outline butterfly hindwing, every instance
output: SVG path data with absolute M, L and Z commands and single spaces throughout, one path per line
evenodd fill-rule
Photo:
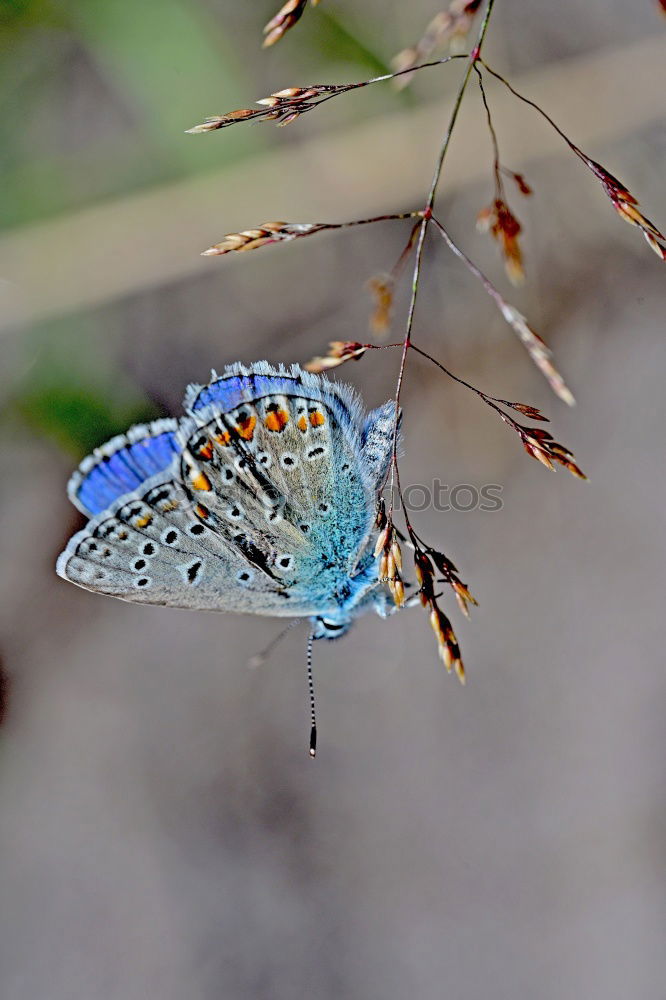
M 393 451 L 394 440 L 396 435 L 395 418 L 395 403 L 391 401 L 369 413 L 364 422 L 362 432 L 362 459 L 367 475 L 373 486 L 375 497 L 380 493 L 387 475 Z M 397 427 L 398 435 L 397 442 L 399 443 L 400 418 Z
M 82 462 L 79 468 L 72 476 L 68 485 L 68 497 L 86 515 L 93 516 L 104 511 L 119 498 L 139 488 L 147 479 L 169 467 L 178 451 L 177 437 L 178 421 L 173 419 L 162 419 L 147 425 L 139 425 L 132 428 L 127 434 L 119 435 L 98 448 Z
M 214 530 L 208 527 L 180 483 L 156 478 L 143 494 L 126 497 L 112 509 L 91 520 L 83 531 L 74 536 L 58 562 L 58 574 L 85 588 L 136 602 L 213 610 L 253 611 L 258 604 L 269 614 L 300 614 L 286 609 L 288 598 L 283 596 L 289 581 L 262 565 L 261 554 L 232 547 Z

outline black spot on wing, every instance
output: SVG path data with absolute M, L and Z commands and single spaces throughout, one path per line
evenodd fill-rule
M 273 580 L 279 582 L 277 578 L 270 569 L 268 563 L 268 557 L 246 534 L 240 533 L 233 537 L 233 543 L 240 553 L 251 563 L 260 569 Z
M 199 560 L 192 563 L 188 566 L 187 571 L 187 576 L 188 582 L 193 583 L 196 579 L 203 563 Z

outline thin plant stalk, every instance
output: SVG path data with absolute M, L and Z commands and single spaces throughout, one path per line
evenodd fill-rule
M 495 0 L 488 1 L 474 47 L 467 57 L 467 65 L 460 83 L 446 131 L 437 158 L 425 206 L 417 243 L 411 288 L 411 294 L 407 316 L 403 346 L 395 393 L 396 413 L 393 440 L 393 447 L 391 467 L 391 483 L 397 482 L 399 490 L 399 475 L 397 467 L 398 421 L 399 404 L 404 377 L 407 356 L 411 343 L 411 335 L 417 297 L 419 288 L 425 238 L 442 172 L 445 159 L 467 87 L 476 62 L 480 59 L 482 46 L 487 32 Z M 388 514 L 392 513 L 393 499 L 391 499 L 391 510 Z

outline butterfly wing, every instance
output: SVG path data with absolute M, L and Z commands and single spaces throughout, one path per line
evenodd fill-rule
M 189 417 L 154 429 L 168 435 L 169 469 L 152 476 L 130 492 L 118 497 L 71 540 L 58 562 L 58 574 L 86 588 L 133 601 L 204 609 L 233 610 L 283 616 L 319 614 L 353 600 L 358 549 L 366 542 L 374 517 L 377 477 L 385 467 L 393 436 L 386 433 L 382 444 L 377 425 L 388 428 L 388 414 L 368 423 L 352 390 L 296 369 L 273 369 L 263 362 L 248 369 L 235 365 L 208 386 L 188 389 Z M 125 440 L 99 450 L 112 459 L 91 461 L 79 478 L 77 497 L 90 510 L 118 486 L 99 478 L 117 455 L 136 469 L 136 444 L 149 436 L 132 431 Z M 148 457 L 159 462 L 156 444 Z
M 276 576 L 253 564 L 242 551 L 227 544 L 197 513 L 190 497 L 180 482 L 157 476 L 145 483 L 141 491 L 126 496 L 89 522 L 85 529 L 74 536 L 58 560 L 57 571 L 60 576 L 87 589 L 135 602 L 188 608 L 218 610 L 251 610 L 259 604 L 267 614 L 279 613 L 284 585 Z
M 380 494 L 387 476 L 393 451 L 394 439 L 396 434 L 395 419 L 396 406 L 393 400 L 369 413 L 364 422 L 362 432 L 362 445 L 363 465 L 376 497 Z M 400 446 L 400 433 L 401 415 L 399 415 L 398 422 L 396 444 Z
M 109 508 L 117 499 L 139 488 L 147 479 L 169 467 L 178 451 L 177 437 L 178 421 L 173 419 L 163 419 L 144 425 L 135 426 L 125 435 L 118 435 L 97 449 L 83 461 L 68 483 L 68 497 L 80 511 L 88 516 L 94 516 Z

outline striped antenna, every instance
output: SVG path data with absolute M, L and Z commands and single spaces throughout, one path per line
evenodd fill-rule
M 311 718 L 311 723 L 309 753 L 313 759 L 316 755 L 317 729 L 316 719 L 315 700 L 312 667 L 312 653 L 313 649 L 314 633 L 309 633 L 307 645 L 307 670 L 310 702 Z

